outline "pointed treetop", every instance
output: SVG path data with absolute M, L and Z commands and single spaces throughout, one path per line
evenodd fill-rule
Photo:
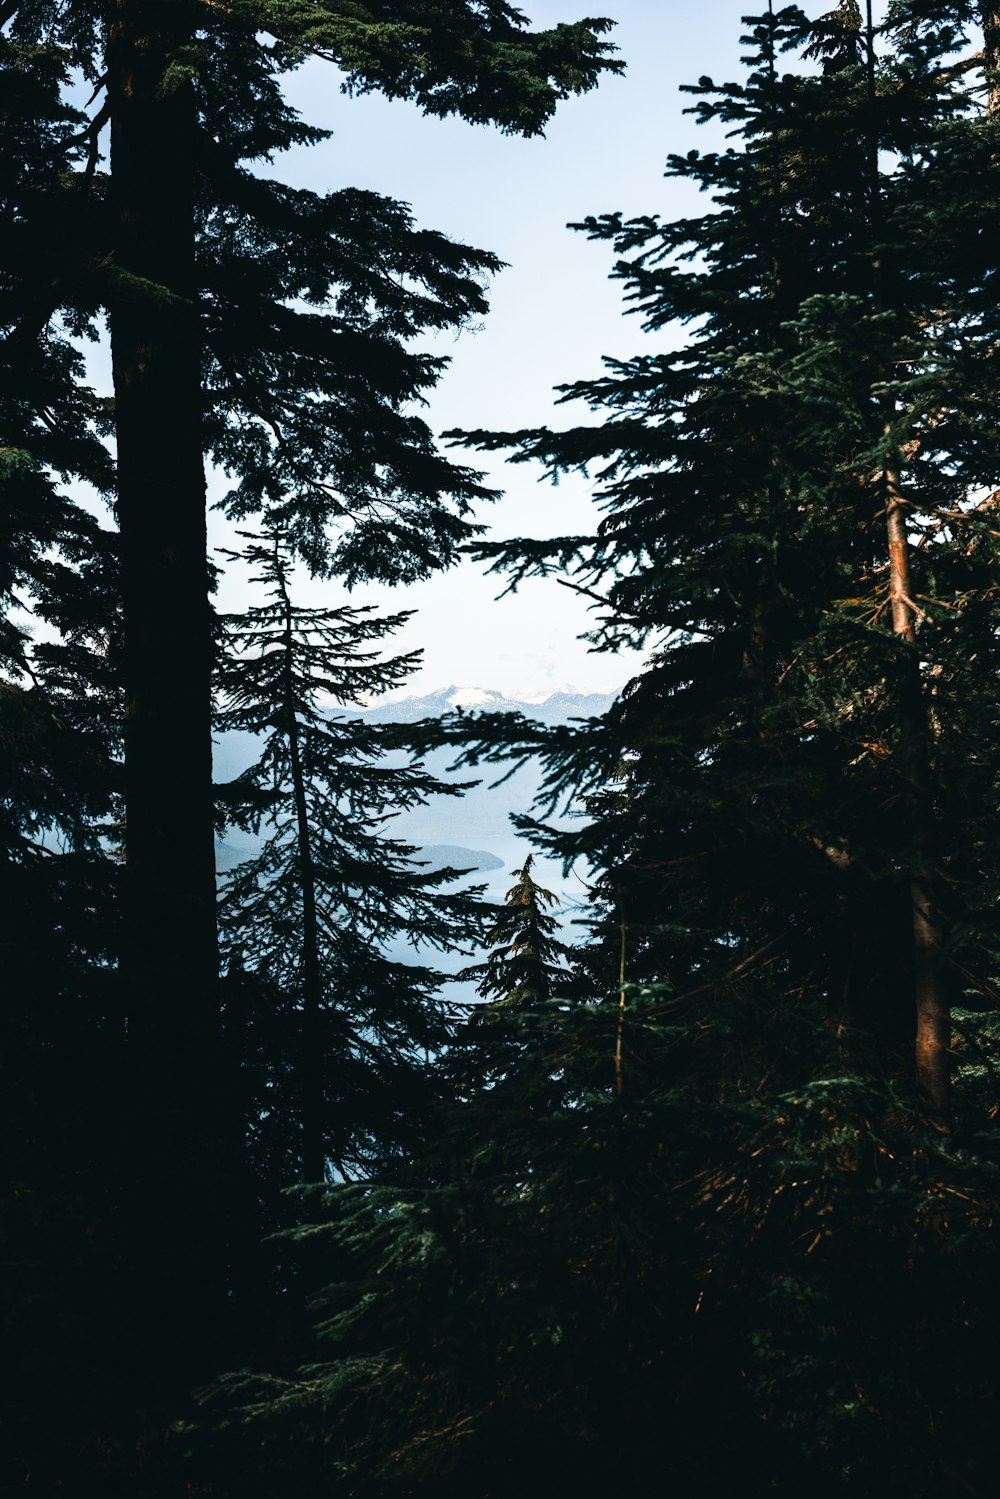
M 506 893 L 504 905 L 486 941 L 492 949 L 485 962 L 463 970 L 459 977 L 477 980 L 478 993 L 504 1006 L 549 1000 L 556 980 L 566 972 L 563 960 L 572 956 L 572 949 L 557 939 L 558 922 L 548 909 L 558 903 L 556 895 L 536 883 L 531 874 L 533 855 L 529 855 L 517 876 L 517 881 Z

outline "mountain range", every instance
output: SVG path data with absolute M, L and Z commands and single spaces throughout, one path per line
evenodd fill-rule
M 614 700 L 614 694 L 584 694 L 567 687 L 546 695 L 528 694 L 516 697 L 510 697 L 496 690 L 476 687 L 458 687 L 454 685 L 426 695 L 411 695 L 394 701 L 390 700 L 362 710 L 360 715 L 372 722 L 389 722 L 408 723 L 439 716 L 456 709 L 471 712 L 518 712 L 547 724 L 565 722 L 571 718 L 596 716 L 603 713 Z
M 392 819 L 392 836 L 418 847 L 425 862 L 433 869 L 448 865 L 474 870 L 468 882 L 486 885 L 486 898 L 500 902 L 511 883 L 511 876 L 523 863 L 530 849 L 511 826 L 510 815 L 530 813 L 541 782 L 537 762 L 528 762 L 505 780 L 503 765 L 455 770 L 453 749 L 439 749 L 425 756 L 426 768 L 444 783 L 477 781 L 459 797 L 441 795 Z M 567 688 L 540 698 L 530 694 L 513 698 L 493 689 L 450 686 L 435 692 L 378 703 L 372 706 L 335 711 L 376 723 L 410 723 L 443 715 L 457 708 L 470 712 L 517 712 L 548 725 L 603 714 L 614 700 L 614 694 L 579 693 Z M 221 782 L 234 776 L 254 760 L 256 748 L 251 735 L 229 733 L 220 737 L 215 750 L 215 778 Z M 572 875 L 567 879 L 558 863 L 536 857 L 535 877 L 559 896 L 564 917 L 585 893 L 581 880 Z M 248 835 L 232 831 L 217 847 L 218 866 L 221 872 L 253 855 L 260 843 Z

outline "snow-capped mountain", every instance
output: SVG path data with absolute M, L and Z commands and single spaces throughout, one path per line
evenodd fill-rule
M 540 782 L 539 767 L 533 763 L 526 764 L 505 781 L 503 764 L 457 769 L 452 765 L 457 751 L 442 748 L 426 756 L 427 769 L 444 782 L 478 781 L 459 798 L 444 796 L 433 798 L 426 806 L 401 815 L 393 824 L 398 835 L 421 846 L 445 843 L 489 851 L 504 860 L 505 866 L 527 854 L 526 845 L 514 834 L 509 815 L 530 813 Z M 443 715 L 459 708 L 472 715 L 478 712 L 518 712 L 541 723 L 554 724 L 603 714 L 613 701 L 613 694 L 580 694 L 569 689 L 556 692 L 540 701 L 511 697 L 492 689 L 450 686 L 435 692 L 376 704 L 358 714 L 369 721 L 383 723 L 410 723 Z
M 477 781 L 460 797 L 440 796 L 394 820 L 393 834 L 423 848 L 443 844 L 492 854 L 500 863 L 495 873 L 479 873 L 476 881 L 487 885 L 487 898 L 500 901 L 511 883 L 511 873 L 523 864 L 531 846 L 514 832 L 510 814 L 530 814 L 540 785 L 540 768 L 530 761 L 505 780 L 503 765 L 484 765 L 474 769 L 453 767 L 455 752 L 444 748 L 426 756 L 427 768 L 442 781 Z M 518 712 L 538 722 L 553 724 L 602 715 L 614 701 L 614 694 L 580 693 L 568 687 L 540 698 L 534 694 L 512 697 L 490 688 L 451 686 L 435 692 L 375 704 L 361 715 L 370 721 L 409 723 L 436 717 L 460 708 L 471 715 L 480 712 Z M 536 863 L 536 877 L 560 896 L 564 917 L 584 892 L 578 877 L 564 878 L 560 865 L 546 859 Z
M 614 694 L 584 694 L 567 687 L 548 694 L 526 694 L 512 697 L 494 689 L 453 685 L 425 695 L 410 695 L 396 700 L 380 701 L 361 712 L 370 722 L 392 722 L 407 723 L 443 715 L 456 709 L 471 713 L 484 712 L 516 711 L 545 723 L 563 722 L 571 718 L 596 716 L 606 711 L 614 699 Z
M 426 767 L 441 781 L 477 782 L 459 797 L 443 795 L 391 819 L 391 836 L 416 846 L 429 868 L 442 868 L 445 864 L 476 870 L 467 881 L 485 885 L 487 898 L 500 902 L 511 883 L 511 874 L 523 864 L 531 845 L 516 835 L 509 816 L 530 813 L 540 784 L 539 766 L 530 761 L 505 780 L 502 764 L 455 770 L 453 749 L 440 749 L 426 756 Z M 553 724 L 600 715 L 612 704 L 615 695 L 577 693 L 569 687 L 539 699 L 534 694 L 511 698 L 493 689 L 452 686 L 431 693 L 378 702 L 368 708 L 331 709 L 331 713 L 382 723 L 412 723 L 460 709 L 466 712 L 518 712 L 539 722 Z M 222 735 L 215 748 L 215 779 L 222 782 L 236 775 L 256 758 L 254 738 L 245 734 Z M 536 858 L 536 878 L 560 896 L 563 920 L 568 920 L 583 891 L 581 881 L 573 875 L 567 882 L 558 863 Z M 233 830 L 217 848 L 218 868 L 226 870 L 257 851 L 259 841 Z M 462 960 L 458 958 L 447 967 L 460 967 Z M 406 959 L 402 949 L 393 955 Z

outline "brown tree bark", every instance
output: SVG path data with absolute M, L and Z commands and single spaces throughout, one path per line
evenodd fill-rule
M 943 955 L 946 927 L 937 896 L 934 815 L 930 782 L 930 752 L 927 717 L 923 697 L 916 629 L 920 611 L 914 601 L 910 567 L 910 546 L 906 529 L 906 505 L 902 495 L 897 459 L 889 452 L 884 473 L 889 561 L 889 588 L 893 630 L 903 652 L 900 695 L 899 755 L 908 804 L 910 883 L 916 1023 L 915 1050 L 915 1076 L 918 1085 L 938 1113 L 945 1114 L 949 1103 L 951 1017 Z
M 892 403 L 885 410 L 886 447 L 882 476 L 889 561 L 888 584 L 893 630 L 900 648 L 898 762 L 905 789 L 907 813 L 907 858 L 912 919 L 912 959 L 915 1012 L 915 1081 L 938 1115 L 946 1115 L 950 1093 L 950 1010 L 943 957 L 946 923 L 937 898 L 936 829 L 931 786 L 929 728 L 923 694 L 917 634 L 920 610 L 914 601 L 906 520 L 907 511 L 900 480 L 900 455 L 891 437 Z M 868 132 L 871 230 L 878 235 L 881 215 L 876 116 L 876 58 L 872 0 L 866 0 L 866 36 L 868 96 L 873 118 Z M 884 271 L 878 250 L 871 255 L 873 284 L 877 306 L 883 303 Z
M 208 583 L 194 218 L 196 106 L 191 82 L 168 72 L 191 35 L 193 11 L 183 0 L 112 0 L 108 39 L 108 87 L 111 121 L 111 184 L 117 283 L 109 311 L 116 410 L 121 577 L 124 618 L 126 861 L 121 967 L 127 1011 L 133 1169 L 157 1185 L 136 1191 L 133 1256 L 150 1256 L 165 1339 L 183 1307 L 176 1331 L 204 1312 L 208 1268 L 218 1256 L 219 1134 L 210 1121 L 218 1022 L 211 744 L 211 620 Z

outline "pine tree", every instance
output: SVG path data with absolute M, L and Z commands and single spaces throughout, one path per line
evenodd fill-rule
M 692 1287 L 685 1271 L 668 1290 L 660 1283 L 664 1235 L 675 1257 L 680 1248 L 664 1202 L 675 1190 L 663 1174 L 660 1144 L 651 1160 L 619 1107 L 601 1086 L 603 1005 L 547 908 L 556 899 L 532 878 L 528 858 L 487 941 L 494 951 L 461 976 L 480 979 L 481 996 L 439 1063 L 442 1102 L 437 1143 L 416 1162 L 330 1192 L 330 1218 L 293 1236 L 324 1245 L 325 1267 L 336 1266 L 336 1281 L 317 1298 L 322 1344 L 307 1368 L 267 1377 L 243 1372 L 227 1379 L 208 1407 L 226 1412 L 200 1450 L 211 1454 L 221 1493 L 239 1493 L 251 1468 L 268 1483 L 292 1472 L 300 1492 L 320 1494 L 335 1478 L 352 1495 L 410 1492 L 509 1494 L 516 1485 L 534 1496 L 564 1482 L 589 1495 L 611 1484 L 646 1480 L 652 1471 L 651 1431 L 661 1466 L 665 1434 L 692 1418 L 705 1434 L 705 1414 L 672 1387 L 685 1353 L 662 1354 L 663 1329 Z M 700 1459 L 701 1477 L 725 1483 L 735 1478 L 733 1464 Z M 712 1370 L 716 1395 L 728 1382 L 724 1370 Z M 643 1382 L 633 1376 L 650 1358 L 656 1367 Z M 729 1410 L 734 1432 L 742 1430 L 737 1411 Z
M 477 990 L 484 999 L 507 1005 L 531 1004 L 548 1001 L 558 980 L 566 975 L 561 960 L 573 952 L 555 936 L 559 924 L 549 908 L 558 900 L 553 893 L 537 885 L 531 873 L 533 856 L 529 855 L 517 876 L 517 883 L 506 893 L 504 906 L 494 926 L 487 936 L 487 944 L 494 949 L 483 963 L 466 968 L 461 975 L 464 980 L 477 980 Z
M 121 816 L 120 631 L 116 537 L 95 520 L 85 496 L 111 494 L 115 477 L 107 446 L 110 405 L 88 386 L 81 347 L 95 327 L 91 309 L 82 308 L 49 325 L 47 301 L 53 278 L 81 273 L 89 216 L 78 178 L 59 154 L 60 143 L 83 122 L 59 97 L 66 80 L 66 58 L 48 43 L 30 47 L 0 35 L 0 116 L 5 144 L 0 170 L 0 478 L 4 507 L 0 546 L 0 968 L 2 972 L 0 1221 L 5 1267 L 0 1319 L 9 1356 L 0 1393 L 0 1422 L 5 1432 L 0 1485 L 18 1488 L 28 1472 L 41 1492 L 59 1472 L 88 1470 L 84 1450 L 106 1423 L 107 1371 L 118 1339 L 114 1251 L 105 1230 L 110 1181 L 120 1181 L 122 1015 L 112 971 L 119 939 L 120 868 L 114 856 Z M 66 154 L 83 166 L 80 145 Z
M 107 305 L 114 357 L 125 636 L 129 912 L 124 965 L 138 1005 L 133 1036 L 138 1048 L 184 1066 L 184 1058 L 211 1053 L 215 953 L 209 714 L 210 639 L 204 509 L 202 370 L 206 349 L 220 352 L 227 376 L 245 344 L 240 307 L 212 340 L 213 315 L 230 286 L 240 291 L 239 265 L 220 266 L 211 229 L 231 204 L 266 243 L 275 215 L 282 219 L 281 258 L 263 298 L 280 342 L 260 350 L 261 325 L 252 326 L 255 349 L 300 366 L 285 395 L 302 412 L 298 393 L 331 362 L 354 373 L 384 412 L 380 446 L 368 439 L 364 469 L 382 469 L 378 491 L 392 511 L 395 495 L 423 502 L 425 533 L 444 537 L 445 554 L 465 528 L 445 518 L 451 494 L 464 506 L 469 480 L 433 460 L 425 432 L 399 418 L 400 406 L 429 369 L 399 381 L 399 321 L 365 342 L 341 337 L 336 317 L 318 325 L 286 309 L 300 290 L 286 260 L 289 209 L 296 196 L 253 179 L 241 163 L 321 135 L 298 122 L 280 97 L 279 77 L 310 55 L 323 55 L 343 67 L 349 87 L 415 99 L 432 113 L 452 113 L 530 135 L 540 129 L 560 97 L 590 87 L 610 62 L 598 37 L 607 23 L 581 23 L 534 36 L 508 6 L 460 3 L 406 13 L 289 5 L 229 9 L 123 0 L 108 18 L 98 6 L 79 5 L 68 18 L 55 6 L 15 5 L 5 15 L 15 41 L 28 48 L 44 37 L 94 84 L 97 112 L 66 144 L 90 147 L 80 190 L 91 206 L 98 200 L 97 163 L 101 129 L 110 122 L 112 144 L 106 208 L 89 238 L 91 272 L 81 296 Z M 313 431 L 325 458 L 307 489 L 314 535 L 328 518 L 352 513 L 364 476 L 345 463 L 351 419 L 330 431 L 329 408 L 318 403 Z M 247 419 L 234 388 L 211 389 L 208 404 L 228 429 L 223 460 L 260 476 L 262 423 L 284 424 L 272 405 Z M 310 221 L 301 242 L 313 252 L 302 290 L 314 304 L 328 303 L 337 283 L 323 250 L 334 216 L 308 195 L 298 195 L 297 213 Z M 56 275 L 38 314 L 46 322 L 66 300 L 77 306 L 81 292 Z M 384 275 L 371 260 L 346 297 L 377 301 Z M 431 565 L 426 538 L 407 554 L 396 537 L 397 574 Z M 429 307 L 421 324 L 460 321 L 465 309 Z M 165 504 L 148 504 L 150 454 L 160 452 L 155 482 Z M 253 253 L 253 301 L 261 297 L 262 243 Z M 248 381 L 243 398 L 254 408 L 255 385 Z M 199 257 L 199 218 L 209 220 Z M 384 552 L 374 566 L 394 571 Z M 371 411 L 356 413 L 366 431 Z M 196 1098 L 207 1083 L 191 1079 Z
M 486 308 L 482 281 L 497 259 L 415 228 L 405 207 L 369 193 L 298 193 L 250 168 L 288 147 L 322 138 L 284 104 L 281 77 L 311 55 L 340 65 L 349 88 L 416 100 L 425 110 L 537 133 L 560 99 L 591 87 L 611 62 L 598 21 L 534 33 L 504 4 L 394 7 L 162 5 L 143 0 L 61 7 L 46 2 L 2 6 L 5 126 L 4 311 L 15 417 L 8 436 L 21 516 L 3 578 L 25 578 L 25 601 L 69 631 L 61 681 L 70 689 L 69 660 L 87 630 L 86 655 L 110 701 L 125 693 L 126 921 L 102 926 L 89 948 L 104 978 L 114 942 L 125 994 L 103 988 L 97 1027 L 126 1047 L 116 1141 L 105 1140 L 103 1183 L 89 1201 L 122 1265 L 109 1338 L 123 1387 L 143 1385 L 148 1424 L 157 1441 L 174 1391 L 213 1365 L 232 1299 L 236 1139 L 216 966 L 210 751 L 211 619 L 204 511 L 204 459 L 232 475 L 231 512 L 239 518 L 277 505 L 298 551 L 316 570 L 399 582 L 450 562 L 471 532 L 470 504 L 485 493 L 475 474 L 442 458 L 414 409 L 444 366 L 411 345 L 423 330 L 457 327 Z M 65 498 L 64 481 L 79 477 L 118 497 L 118 547 Z M 101 329 L 111 333 L 115 407 L 88 390 L 77 344 Z M 86 586 L 99 577 L 112 611 L 95 625 Z M 80 678 L 72 684 L 74 722 L 101 696 Z M 94 89 L 85 113 L 64 102 L 82 81 Z M 106 1410 L 134 1450 L 131 1416 Z M 88 830 L 100 873 L 105 865 L 101 832 Z M 117 1449 L 107 1431 L 90 1440 L 89 1452 Z M 52 568 L 49 546 L 65 544 L 66 567 Z M 114 474 L 105 445 L 113 421 L 118 463 Z M 87 812 L 107 818 L 104 787 Z M 110 125 L 110 164 L 101 154 Z
M 379 617 L 365 607 L 305 608 L 293 603 L 290 546 L 278 529 L 248 540 L 244 555 L 268 599 L 242 616 L 223 616 L 225 651 L 219 677 L 221 730 L 250 733 L 260 748 L 256 763 L 221 789 L 226 809 L 265 838 L 259 853 L 240 864 L 226 879 L 222 908 L 224 950 L 243 978 L 258 981 L 258 1020 L 251 1040 L 258 1058 L 258 1087 L 247 1126 L 265 1154 L 283 1147 L 294 1163 L 270 1172 L 271 1187 L 366 1174 L 417 1136 L 430 1096 L 422 1079 L 428 1057 L 443 1046 L 451 1032 L 448 1007 L 436 994 L 442 977 L 429 967 L 387 957 L 386 947 L 403 941 L 416 949 L 456 950 L 480 933 L 483 918 L 476 891 L 444 891 L 452 872 L 422 869 L 418 850 L 391 836 L 391 818 L 446 789 L 416 763 L 395 763 L 385 755 L 379 727 L 336 712 L 399 684 L 415 666 L 414 656 L 384 658 L 379 645 L 406 616 Z
M 996 886 L 996 854 L 980 823 L 999 750 L 989 707 L 998 668 L 990 612 L 998 564 L 990 530 L 998 455 L 993 441 L 995 269 L 983 245 L 979 203 L 995 193 L 994 124 L 976 111 L 953 55 L 964 44 L 946 22 L 917 28 L 901 6 L 880 60 L 870 19 L 849 4 L 811 27 L 792 9 L 756 25 L 757 64 L 745 88 L 699 83 L 700 112 L 741 128 L 747 149 L 670 163 L 718 193 L 721 211 L 692 222 L 589 220 L 584 228 L 618 248 L 620 275 L 654 331 L 681 317 L 704 319 L 682 351 L 611 363 L 605 379 L 566 389 L 609 416 L 603 425 L 560 434 L 518 434 L 519 452 L 560 468 L 599 464 L 605 517 L 595 540 L 484 547 L 518 576 L 569 564 L 583 586 L 608 592 L 597 644 L 663 642 L 610 716 L 605 737 L 551 746 L 552 776 L 592 786 L 603 820 L 574 840 L 552 835 L 564 852 L 595 852 L 604 887 L 609 947 L 625 912 L 635 989 L 626 1016 L 632 1090 L 655 1098 L 686 1057 L 691 1112 L 704 1086 L 719 1090 L 698 1178 L 720 1214 L 738 1203 L 760 1215 L 759 1282 L 797 1286 L 783 1312 L 772 1295 L 760 1313 L 768 1410 L 801 1440 L 798 1475 L 842 1452 L 845 1484 L 866 1493 L 884 1489 L 892 1439 L 878 1440 L 873 1412 L 893 1406 L 892 1429 L 914 1444 L 907 1491 L 949 1483 L 950 1453 L 916 1432 L 915 1406 L 925 1402 L 979 1454 L 954 1467 L 967 1477 L 983 1459 L 964 1409 L 981 1409 L 967 1388 L 959 1399 L 911 1373 L 920 1359 L 954 1356 L 970 1304 L 996 1309 L 980 1278 L 997 1169 L 982 1110 L 994 1023 L 959 1010 L 957 1043 L 948 1006 L 991 1007 L 997 951 L 982 897 Z M 862 1295 L 850 1282 L 851 1228 L 877 1221 L 883 1250 L 864 1301 L 871 1329 L 904 1320 L 911 1354 L 880 1369 L 879 1334 L 851 1335 Z M 940 1212 L 964 1248 L 950 1268 L 926 1238 L 928 1211 Z M 788 1192 L 781 1151 L 793 1161 L 802 1215 L 771 1208 L 771 1194 Z M 793 43 L 821 70 L 778 77 L 775 54 Z M 957 1111 L 961 1144 L 941 1149 L 935 1128 Z M 794 1399 L 780 1380 L 781 1360 L 803 1372 Z M 817 1257 L 809 1274 L 790 1249 L 794 1236 Z M 844 1396 L 825 1411 L 817 1388 L 825 1379 Z M 949 1104 L 949 1074 L 960 1046 L 959 1096 Z M 917 1067 L 907 1057 L 916 990 Z M 945 1205 L 960 1192 L 969 1205 L 958 1222 Z M 821 1326 L 840 1356 L 815 1348 Z M 699 254 L 692 269 L 676 257 L 685 245 Z M 920 1117 L 928 1104 L 940 1121 L 928 1131 Z
M 127 714 L 128 914 L 123 965 L 136 1007 L 130 1034 L 143 1080 L 148 1148 L 170 1156 L 180 1128 L 201 1134 L 218 1049 L 210 772 L 210 621 L 205 536 L 203 455 L 206 450 L 238 478 L 240 513 L 280 493 L 304 547 L 346 576 L 416 577 L 449 560 L 468 533 L 467 506 L 481 491 L 473 476 L 436 456 L 425 426 L 404 408 L 435 380 L 442 364 L 407 350 L 407 337 L 423 328 L 454 326 L 485 304 L 476 278 L 495 258 L 411 233 L 404 209 L 369 195 L 295 193 L 251 174 L 245 163 L 322 135 L 297 120 L 280 95 L 280 76 L 312 54 L 340 63 L 350 87 L 414 99 L 432 113 L 452 113 L 530 135 L 540 129 L 560 98 L 591 86 L 610 63 L 596 21 L 532 35 L 507 6 L 457 3 L 413 12 L 287 6 L 229 9 L 123 0 L 108 18 L 99 6 L 16 5 L 5 17 L 21 53 L 45 40 L 94 85 L 96 109 L 88 124 L 62 139 L 70 160 L 88 148 L 77 185 L 88 230 L 69 276 L 58 264 L 39 307 L 19 309 L 22 324 L 97 303 L 108 310 L 115 374 Z M 111 123 L 110 174 L 99 172 L 101 130 Z M 177 1111 L 177 1080 L 188 1070 L 187 1105 Z M 165 502 L 149 504 L 150 484 Z
M 566 1479 L 585 1494 L 622 1482 L 694 1492 L 956 1495 L 988 1491 L 991 1381 L 966 1377 L 988 1362 L 1000 1310 L 988 1268 L 1000 1183 L 995 1138 L 995 901 L 996 638 L 995 252 L 981 214 L 995 215 L 995 130 L 952 9 L 895 13 L 879 40 L 856 4 L 811 22 L 793 6 L 751 22 L 746 83 L 695 86 L 697 112 L 734 128 L 743 147 L 670 160 L 670 170 L 714 192 L 715 209 L 690 221 L 591 219 L 582 228 L 618 251 L 617 273 L 653 333 L 692 324 L 682 348 L 609 363 L 605 378 L 565 388 L 602 419 L 566 432 L 472 435 L 553 470 L 596 467 L 603 518 L 595 536 L 478 545 L 515 579 L 557 570 L 604 599 L 595 645 L 650 644 L 650 661 L 603 722 L 546 733 L 508 720 L 447 722 L 424 740 L 465 744 L 465 763 L 542 750 L 549 793 L 585 795 L 593 816 L 575 831 L 535 829 L 552 850 L 595 865 L 595 946 L 586 959 L 591 983 L 555 1017 L 525 1016 L 520 1046 L 479 1050 L 457 1110 L 421 1177 L 332 1195 L 335 1280 L 321 1303 L 333 1356 L 299 1381 L 233 1387 L 261 1441 L 328 1432 L 322 1404 L 352 1417 L 336 1448 L 351 1493 L 383 1493 L 397 1472 L 412 1491 L 505 1493 Z M 736 1433 L 737 1470 L 712 1440 L 722 1410 Z M 503 1465 L 516 1441 L 532 1445 L 531 1475 Z M 915 1068 L 913 1039 L 931 1019 L 932 1047 Z M 931 906 L 935 925 L 922 954 L 919 920 Z
M 992 649 L 979 633 L 992 562 L 982 546 L 942 534 L 939 505 L 920 524 L 921 499 L 942 484 L 941 467 L 957 460 L 966 488 L 992 483 L 991 459 L 980 440 L 966 469 L 964 429 L 988 412 L 993 381 L 984 366 L 970 379 L 976 328 L 991 316 L 979 297 L 975 218 L 966 212 L 954 177 L 980 161 L 989 136 L 959 113 L 963 97 L 941 60 L 951 38 L 925 37 L 886 62 L 876 90 L 857 10 L 825 18 L 815 33 L 791 10 L 757 33 L 765 55 L 746 90 L 731 90 L 702 113 L 743 121 L 748 151 L 672 162 L 673 171 L 722 187 L 728 212 L 677 225 L 588 220 L 588 231 L 634 255 L 618 267 L 653 328 L 709 310 L 706 331 L 683 352 L 612 365 L 606 380 L 567 390 L 613 412 L 606 426 L 550 436 L 521 434 L 521 451 L 560 467 L 603 462 L 605 519 L 598 544 L 569 540 L 555 563 L 545 560 L 545 543 L 483 549 L 508 561 L 518 574 L 571 561 L 588 587 L 612 578 L 599 645 L 668 635 L 649 673 L 631 686 L 612 726 L 630 769 L 625 821 L 635 827 L 644 800 L 653 837 L 671 847 L 682 885 L 657 893 L 644 868 L 635 927 L 656 934 L 655 900 L 685 916 L 691 900 L 719 905 L 726 890 L 766 920 L 748 939 L 795 941 L 805 891 L 819 881 L 814 912 L 827 924 L 832 870 L 874 875 L 872 898 L 887 917 L 862 976 L 875 1010 L 848 999 L 855 1022 L 892 1025 L 890 990 L 875 977 L 886 961 L 905 983 L 904 938 L 881 893 L 929 858 L 912 823 L 928 716 L 941 710 L 914 703 L 913 644 L 942 650 L 919 692 L 938 701 L 946 679 L 963 695 L 975 727 L 992 672 Z M 775 46 L 804 39 L 823 64 L 821 78 L 778 77 L 771 65 Z M 875 147 L 897 151 L 905 165 L 873 188 L 870 165 Z M 686 239 L 710 258 L 707 273 L 670 263 Z M 943 1032 L 922 1081 L 941 1106 Z M 600 836 L 619 880 L 623 829 L 610 821 Z M 928 245 L 948 218 L 956 227 L 929 266 Z M 886 599 L 903 649 L 886 655 Z M 729 967 L 733 926 L 724 922 L 717 956 Z M 985 982 L 993 958 L 969 954 L 969 968 Z M 880 496 L 891 526 L 883 540 L 872 495 Z M 966 645 L 944 623 L 960 610 Z M 950 784 L 962 797 L 976 767 Z M 705 819 L 691 816 L 705 789 Z M 711 489 L 713 506 L 693 503 Z M 705 926 L 695 905 L 690 926 Z

